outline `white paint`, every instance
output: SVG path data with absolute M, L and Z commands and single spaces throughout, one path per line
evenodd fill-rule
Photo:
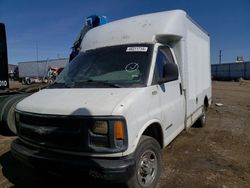
M 43 90 L 25 99 L 17 105 L 17 110 L 42 114 L 67 115 L 75 115 L 84 116 L 88 115 L 115 116 L 119 115 L 125 117 L 127 123 L 128 137 L 128 148 L 123 154 L 119 153 L 110 155 L 104 154 L 95 154 L 102 157 L 128 155 L 134 152 L 144 130 L 149 126 L 154 123 L 160 124 L 163 134 L 164 142 L 164 146 L 170 143 L 185 127 L 185 117 L 187 117 L 186 126 L 190 126 L 193 122 L 191 118 L 198 118 L 203 110 L 199 110 L 203 104 L 206 95 L 210 102 L 211 96 L 210 57 L 210 43 L 209 36 L 188 18 L 185 12 L 180 10 L 175 10 L 133 17 L 113 22 L 94 28 L 87 33 L 82 43 L 82 51 L 108 46 L 113 46 L 123 44 L 136 44 L 136 48 L 127 48 L 129 53 L 134 51 L 143 50 L 138 48 L 143 43 L 153 43 L 154 47 L 151 66 L 150 68 L 147 86 L 142 88 L 93 88 L 71 89 L 49 89 Z M 162 45 L 170 45 L 175 61 L 178 65 L 180 75 L 178 80 L 160 85 L 151 85 L 153 78 L 156 57 L 158 49 Z M 132 62 L 123 68 L 128 71 L 133 71 L 138 69 L 136 62 Z M 186 96 L 180 94 L 180 82 L 185 91 Z
M 126 52 L 147 52 L 148 48 L 149 47 L 127 47 Z
M 45 89 L 32 95 L 24 100 L 17 104 L 17 109 L 22 111 L 35 113 L 42 114 L 69 115 L 81 115 L 85 116 L 92 115 L 112 115 L 112 112 L 116 105 L 126 96 L 131 92 L 135 92 L 135 90 L 131 88 L 124 88 L 119 89 L 109 88 L 97 88 L 93 89 L 91 88 L 75 89 Z
M 186 31 L 184 24 L 186 17 L 186 12 L 179 10 L 174 10 L 172 11 L 167 11 L 149 14 L 132 17 L 119 20 L 115 21 L 99 26 L 88 31 L 83 40 L 81 46 L 81 50 L 84 51 L 88 50 L 102 47 L 122 44 L 145 43 L 154 43 L 157 35 L 174 35 L 183 36 Z
M 7 85 L 7 81 L 5 80 L 0 80 L 0 87 L 6 87 Z

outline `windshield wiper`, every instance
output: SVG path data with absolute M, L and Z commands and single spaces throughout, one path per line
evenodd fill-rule
M 106 81 L 95 80 L 91 79 L 86 79 L 88 80 L 85 80 L 81 82 L 75 82 L 78 83 L 95 83 L 105 85 L 116 88 L 121 88 L 122 86 L 118 84 L 112 83 L 110 83 Z
M 104 85 L 115 88 L 121 88 L 122 86 L 118 84 L 110 83 L 106 81 L 102 81 L 90 79 L 82 81 L 79 82 L 65 83 L 60 83 L 54 82 L 53 84 L 49 85 L 49 88 L 73 88 L 78 86 L 78 87 L 85 83 L 95 83 L 99 84 Z
M 51 88 L 72 88 L 70 87 L 72 86 L 65 83 L 61 83 L 55 82 L 53 83 L 47 87 Z

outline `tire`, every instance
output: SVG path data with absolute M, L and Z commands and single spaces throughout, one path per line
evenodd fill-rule
M 4 122 L 3 118 L 4 114 L 5 111 L 7 106 L 11 101 L 15 95 L 11 95 L 7 97 L 0 103 L 0 128 L 1 134 L 4 133 L 5 135 L 6 131 L 7 130 L 7 133 L 10 133 L 7 129 L 7 126 L 6 125 Z
M 18 94 L 20 95 L 15 95 L 8 98 L 8 102 L 7 100 L 4 107 L 2 110 L 2 121 L 3 127 L 6 131 L 7 128 L 7 131 L 12 133 L 14 134 L 18 133 L 16 132 L 15 117 L 15 108 L 18 102 L 19 102 L 23 99 L 29 95 L 30 94 Z
M 30 78 L 27 78 L 26 83 L 28 85 L 30 85 L 32 82 Z
M 0 108 L 0 123 L 2 123 L 2 120 L 3 118 L 2 119 L 4 111 L 6 107 L 6 106 L 13 97 L 15 95 L 11 95 L 6 97 L 2 100 L 1 99 Z
M 207 117 L 206 119 L 206 113 L 207 109 L 205 105 L 203 105 L 202 112 L 202 113 L 198 120 L 197 121 L 197 126 L 196 127 L 200 128 L 205 127 Z
M 53 84 L 55 80 L 56 79 L 50 78 L 48 80 L 49 85 Z
M 21 82 L 23 84 L 21 85 L 26 85 L 26 82 L 24 78 L 23 78 Z
M 159 144 L 154 138 L 147 136 L 143 135 L 140 140 L 136 150 L 133 157 L 134 157 L 136 164 L 135 172 L 133 176 L 126 183 L 127 187 L 130 188 L 154 188 L 156 185 L 160 176 L 162 164 L 162 152 L 161 148 Z

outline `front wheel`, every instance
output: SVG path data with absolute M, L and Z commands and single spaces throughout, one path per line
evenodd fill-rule
M 154 138 L 147 136 L 143 135 L 134 154 L 134 156 L 136 163 L 136 167 L 134 175 L 131 178 L 127 183 L 128 188 L 153 188 L 155 187 L 160 176 L 162 163 L 162 152 L 161 148 L 159 144 Z

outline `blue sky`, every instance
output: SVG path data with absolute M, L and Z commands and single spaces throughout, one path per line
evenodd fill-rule
M 0 0 L 0 22 L 5 23 L 7 32 L 8 52 L 9 63 L 14 64 L 21 61 L 29 61 L 37 59 L 36 52 L 36 43 L 38 46 L 38 60 L 68 57 L 73 43 L 81 28 L 86 17 L 93 14 L 106 15 L 110 21 L 141 14 L 161 11 L 175 9 L 183 9 L 196 21 L 209 32 L 211 39 L 211 63 L 218 63 L 218 58 L 219 50 L 222 49 L 222 62 L 230 62 L 234 61 L 237 55 L 243 56 L 245 60 L 250 60 L 250 0 L 125 0 L 108 0 L 104 1 L 98 0 L 44 0 L 40 1 L 30 0 Z

